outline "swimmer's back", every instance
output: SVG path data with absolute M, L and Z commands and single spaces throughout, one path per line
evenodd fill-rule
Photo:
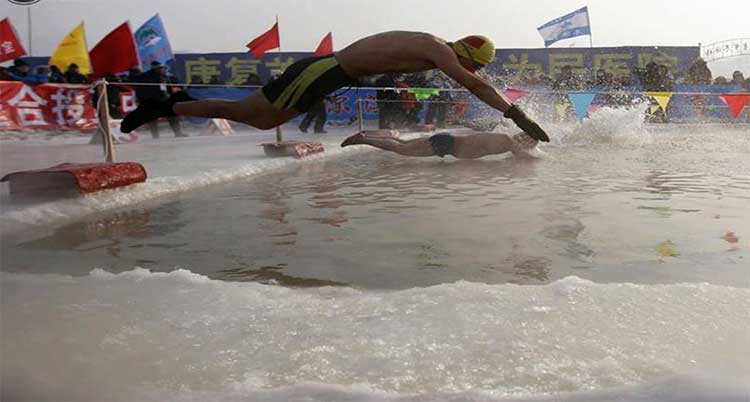
M 425 55 L 425 48 L 436 42 L 445 43 L 445 41 L 428 33 L 403 31 L 390 31 L 373 35 L 359 40 L 336 53 L 336 58 L 347 73 L 354 78 L 360 78 L 366 76 L 394 72 L 403 73 L 418 72 L 436 68 Z

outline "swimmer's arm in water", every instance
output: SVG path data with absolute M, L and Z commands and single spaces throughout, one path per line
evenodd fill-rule
M 512 136 L 508 135 L 511 141 L 511 145 L 510 150 L 514 157 L 520 158 L 535 159 L 539 157 L 530 153 L 531 150 L 535 149 L 539 142 L 533 138 L 522 132 Z

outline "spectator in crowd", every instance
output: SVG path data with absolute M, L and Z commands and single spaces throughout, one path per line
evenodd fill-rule
M 137 81 L 142 73 L 140 66 L 136 65 L 134 65 L 129 68 L 127 76 L 126 82 L 139 82 Z
M 738 70 L 737 70 L 733 72 L 732 84 L 736 85 L 740 87 L 744 86 L 745 82 L 745 80 L 744 76 L 742 72 Z
M 65 81 L 70 84 L 87 84 L 88 82 L 87 78 L 79 72 L 79 67 L 76 63 L 71 63 L 68 67 L 64 75 L 65 77 Z
M 117 83 L 121 82 L 119 77 L 112 75 L 108 75 L 103 78 L 111 85 L 106 85 L 107 95 L 107 100 L 109 113 L 112 118 L 118 119 L 122 119 L 121 97 L 121 93 L 123 90 Z M 98 106 L 99 94 L 99 90 L 94 90 L 92 96 L 92 102 L 95 108 Z
M 413 100 L 413 107 L 407 110 L 407 124 L 410 126 L 416 126 L 420 124 L 420 114 L 423 108 L 423 102 L 416 98 L 413 94 L 409 94 Z M 429 85 L 427 81 L 425 73 L 414 73 L 406 76 L 404 80 L 408 87 L 409 88 L 427 88 Z
M 706 63 L 704 59 L 698 57 L 688 68 L 686 79 L 686 83 L 691 84 L 695 84 L 710 85 L 712 81 L 712 76 L 711 72 Z
M 445 128 L 446 116 L 449 104 L 447 103 L 451 101 L 451 92 L 441 90 L 438 94 L 429 99 L 428 107 L 425 119 L 425 124 L 431 124 L 435 123 L 436 127 L 441 128 Z M 433 88 L 449 88 L 450 84 L 449 84 L 446 76 L 441 72 L 436 72 L 430 84 Z
M 13 66 L 9 68 L 6 73 L 11 80 L 17 81 L 21 81 L 28 84 L 37 84 L 47 82 L 48 78 L 46 75 L 36 73 L 32 73 L 30 64 L 20 59 L 16 59 L 13 63 Z
M 697 58 L 688 68 L 685 81 L 687 84 L 700 85 L 710 85 L 712 82 L 712 74 L 706 63 L 702 58 Z M 706 108 L 706 100 L 705 96 L 699 95 L 694 95 L 692 99 L 693 106 L 696 113 L 701 118 L 705 116 Z
M 713 84 L 716 85 L 725 85 L 730 83 L 725 76 L 718 76 L 714 79 Z
M 37 79 L 39 83 L 45 83 L 49 82 L 50 72 L 50 70 L 48 66 L 36 66 L 34 75 Z
M 153 61 L 150 66 L 150 70 L 133 78 L 133 83 L 140 83 L 148 85 L 135 85 L 134 87 L 137 99 L 139 103 L 150 99 L 163 100 L 168 99 L 169 95 L 168 91 L 177 91 L 177 88 L 170 88 L 174 85 L 167 86 L 167 78 L 164 66 L 157 61 Z M 174 133 L 175 137 L 182 137 L 187 136 L 182 133 L 180 124 L 177 116 L 168 116 L 169 124 Z M 158 119 L 148 123 L 149 128 L 153 138 L 159 138 Z
M 308 129 L 313 120 L 315 120 L 314 133 L 319 134 L 324 134 L 328 132 L 324 128 L 327 119 L 327 115 L 325 101 L 330 99 L 328 96 L 314 103 L 307 113 L 305 117 L 302 121 L 299 126 L 300 131 L 307 133 L 307 129 Z
M 50 65 L 49 67 L 50 71 L 49 78 L 49 83 L 65 83 L 65 77 L 57 65 Z
M 744 85 L 744 89 L 749 92 L 750 92 L 750 77 L 749 77 L 745 79 Z
M 674 80 L 671 74 L 667 65 L 661 64 L 658 67 L 658 78 L 660 83 L 659 87 L 659 91 L 665 92 L 672 92 L 674 88 Z
M 594 82 L 594 86 L 601 87 L 605 89 L 614 86 L 614 76 L 610 73 L 605 70 L 600 68 L 596 73 L 596 76 Z
M 393 117 L 397 106 L 395 102 L 398 98 L 398 92 L 391 89 L 378 89 L 376 92 L 376 97 L 379 114 L 379 122 L 378 127 L 381 129 L 390 129 L 395 128 Z M 374 87 L 381 88 L 395 88 L 396 75 L 392 74 L 383 74 L 375 80 Z
M 642 77 L 642 83 L 644 91 L 660 91 L 663 87 L 663 78 L 660 73 L 660 69 L 658 64 L 652 61 L 647 64 L 644 73 Z
M 555 80 L 553 84 L 553 89 L 560 91 L 575 91 L 581 89 L 581 81 L 579 77 L 574 73 L 571 66 L 567 65 L 562 68 L 560 73 Z

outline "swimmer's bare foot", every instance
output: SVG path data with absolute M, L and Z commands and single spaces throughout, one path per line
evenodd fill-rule
M 351 145 L 365 144 L 364 143 L 364 135 L 361 131 L 347 138 L 341 143 L 341 147 L 345 147 Z

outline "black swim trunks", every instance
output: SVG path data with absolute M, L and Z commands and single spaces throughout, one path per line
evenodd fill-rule
M 263 93 L 277 110 L 284 110 L 293 109 L 302 113 L 307 112 L 315 103 L 334 91 L 346 86 L 355 86 L 358 82 L 345 73 L 333 55 L 308 58 L 300 60 L 289 66 L 279 78 L 269 83 L 262 88 Z
M 455 142 L 455 138 L 453 135 L 446 133 L 438 133 L 431 136 L 428 140 L 430 143 L 435 154 L 440 157 L 443 157 L 447 154 L 453 154 L 453 151 Z

